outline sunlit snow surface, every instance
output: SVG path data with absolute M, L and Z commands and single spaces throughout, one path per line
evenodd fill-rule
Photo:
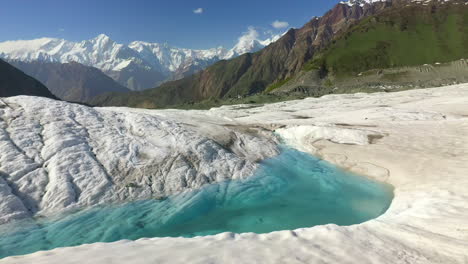
M 253 177 L 243 180 L 234 180 L 208 185 L 200 190 L 175 195 L 163 200 L 153 200 L 139 201 L 122 205 L 99 207 L 58 217 L 54 219 L 37 219 L 33 222 L 18 222 L 0 227 L 0 257 L 25 254 L 41 250 L 98 242 L 109 242 L 125 239 L 134 239 L 149 237 L 182 236 L 186 237 L 210 235 L 229 231 L 239 233 L 248 232 L 263 233 L 280 230 L 288 230 L 330 223 L 345 225 L 357 224 L 376 217 L 383 213 L 390 205 L 393 195 L 391 187 L 341 170 L 312 156 L 283 146 L 280 155 L 263 162 Z

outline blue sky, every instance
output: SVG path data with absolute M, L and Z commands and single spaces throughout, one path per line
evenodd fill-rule
M 274 21 L 285 22 L 291 27 L 300 27 L 314 16 L 320 16 L 338 2 L 333 0 L 233 0 L 193 0 L 189 1 L 173 0 L 70 0 L 0 0 L 0 41 L 22 39 L 30 39 L 42 37 L 56 37 L 74 41 L 93 38 L 101 33 L 107 34 L 117 42 L 128 43 L 134 40 L 139 40 L 151 42 L 166 42 L 177 47 L 192 48 L 209 48 L 219 46 L 231 47 L 249 26 L 253 26 L 261 34 L 270 31 L 277 33 L 285 31 L 285 28 L 275 28 L 271 25 Z M 286 23 L 276 23 L 277 27 L 286 25 Z

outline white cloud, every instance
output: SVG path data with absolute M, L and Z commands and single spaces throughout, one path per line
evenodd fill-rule
M 286 32 L 285 32 L 281 34 L 274 34 L 274 32 L 270 30 L 264 31 L 263 34 L 259 33 L 257 29 L 253 26 L 249 26 L 247 31 L 242 34 L 240 38 L 239 36 L 238 43 L 239 46 L 239 43 L 244 43 L 244 46 L 247 43 L 252 43 L 256 41 L 257 41 L 263 45 L 266 46 L 273 42 L 277 41 L 280 37 L 284 35 Z
M 202 8 L 198 8 L 194 10 L 193 9 L 193 13 L 198 14 L 202 14 L 204 11 L 204 9 Z
M 280 29 L 289 27 L 289 23 L 285 21 L 281 21 L 277 20 L 275 21 L 270 25 L 273 27 L 277 29 Z
M 265 32 L 261 35 L 256 28 L 252 26 L 249 26 L 247 31 L 242 34 L 239 38 L 237 43 L 233 49 L 234 52 L 238 54 L 243 54 L 247 52 L 251 52 L 256 51 L 263 46 L 266 46 L 279 39 L 283 34 L 278 34 L 276 35 L 271 32 Z
M 240 43 L 242 41 L 250 41 L 257 40 L 259 36 L 259 34 L 257 30 L 252 26 L 249 26 L 248 29 L 248 31 L 243 33 L 243 34 L 239 39 Z
M 228 58 L 232 58 L 233 56 L 237 56 L 248 52 L 252 52 L 258 50 L 257 45 L 258 47 L 258 40 L 259 34 L 257 30 L 252 26 L 250 26 L 247 31 L 242 34 L 238 39 L 238 41 L 236 45 L 231 49 L 227 55 Z
M 64 32 L 66 30 L 63 28 L 59 28 L 58 31 L 60 32 Z

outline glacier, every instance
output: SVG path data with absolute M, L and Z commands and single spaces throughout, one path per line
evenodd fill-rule
M 466 230 L 468 215 L 468 196 L 466 192 L 468 164 L 468 84 L 460 84 L 445 87 L 394 92 L 363 93 L 334 95 L 262 105 L 243 105 L 225 106 L 204 111 L 156 110 L 121 108 L 91 108 L 34 97 L 17 97 L 4 99 L 0 106 L 2 122 L 0 170 L 16 177 L 23 176 L 17 181 L 5 177 L 0 184 L 2 216 L 9 207 L 18 209 L 9 215 L 19 218 L 28 217 L 27 204 L 31 204 L 14 187 L 50 185 L 59 187 L 68 185 L 36 181 L 30 184 L 24 176 L 34 168 L 34 160 L 45 170 L 61 170 L 66 167 L 78 169 L 76 175 L 98 177 L 89 183 L 94 184 L 105 176 L 89 171 L 88 158 L 80 159 L 78 163 L 65 164 L 59 169 L 55 163 L 47 162 L 42 166 L 41 162 L 51 156 L 56 145 L 49 136 L 55 129 L 60 151 L 53 159 L 58 160 L 74 156 L 69 151 L 76 148 L 78 153 L 89 153 L 85 145 L 102 153 L 96 157 L 105 169 L 109 162 L 121 160 L 114 165 L 125 170 L 131 159 L 135 161 L 145 156 L 156 160 L 157 152 L 162 157 L 176 157 L 178 153 L 165 154 L 160 146 L 177 140 L 177 146 L 169 149 L 185 155 L 201 139 L 225 150 L 208 151 L 208 144 L 195 155 L 196 159 L 215 157 L 211 165 L 215 171 L 224 172 L 219 167 L 223 156 L 235 159 L 231 163 L 223 160 L 223 166 L 229 167 L 241 177 L 251 169 L 238 170 L 231 164 L 244 161 L 248 168 L 263 156 L 276 155 L 275 142 L 271 135 L 273 131 L 284 139 L 284 143 L 314 155 L 347 170 L 394 185 L 394 198 L 389 209 L 379 217 L 363 223 L 349 226 L 339 226 L 332 224 L 262 234 L 225 232 L 217 235 L 188 238 L 143 238 L 135 241 L 123 240 L 111 243 L 97 243 L 37 252 L 27 255 L 1 259 L 0 263 L 22 264 L 89 263 L 336 263 L 466 263 L 468 238 Z M 123 193 L 139 192 L 131 173 L 126 176 L 113 177 L 115 188 Z M 63 140 L 77 137 L 93 143 L 67 147 Z M 151 145 L 140 155 L 124 154 L 143 143 Z M 88 128 L 91 140 L 80 129 L 70 118 L 74 118 Z M 175 172 L 183 162 L 174 162 L 168 172 Z M 189 190 L 172 177 L 170 181 L 183 190 Z M 144 119 L 148 128 L 139 130 Z M 357 203 L 358 208 L 367 208 L 367 204 Z M 25 133 L 22 129 L 32 130 L 37 133 Z M 39 200 L 41 206 L 47 204 L 47 200 Z M 161 162 L 164 169 L 171 163 Z M 185 172 L 185 166 L 181 165 L 180 172 Z M 75 185 L 82 182 L 76 177 Z M 55 122 L 60 128 L 51 127 Z M 22 128 L 16 122 L 24 122 Z
M 187 112 L 186 116 L 176 120 L 160 114 L 136 113 L 123 109 L 95 108 L 37 97 L 20 96 L 0 99 L 0 187 L 0 224 L 19 219 L 50 215 L 72 209 L 83 208 L 101 204 L 163 197 L 186 190 L 196 189 L 206 184 L 231 179 L 242 179 L 252 174 L 257 165 L 256 161 L 278 154 L 276 138 L 269 132 L 259 128 L 246 128 L 232 121 L 200 122 Z

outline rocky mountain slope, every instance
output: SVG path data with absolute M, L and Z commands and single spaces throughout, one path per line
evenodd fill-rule
M 162 107 L 177 104 L 203 101 L 212 98 L 227 98 L 248 95 L 264 91 L 269 86 L 274 83 L 289 78 L 302 71 L 305 63 L 312 59 L 317 53 L 325 48 L 337 37 L 345 32 L 356 23 L 363 19 L 380 13 L 384 10 L 398 8 L 411 4 L 419 6 L 423 3 L 413 3 L 407 0 L 395 0 L 393 1 L 377 1 L 370 3 L 361 1 L 341 3 L 337 5 L 323 16 L 314 18 L 300 29 L 291 29 L 277 41 L 258 52 L 253 54 L 246 54 L 227 61 L 221 61 L 194 75 L 174 82 L 166 83 L 157 88 L 140 93 L 135 93 L 130 96 L 107 95 L 99 98 L 95 103 L 103 105 L 120 105 L 154 107 Z M 443 5 L 438 1 L 436 5 Z
M 42 84 L 38 81 L 22 72 L 6 62 L 0 59 L 0 97 L 6 97 L 20 95 L 31 95 L 47 97 L 55 99 L 55 96 Z
M 204 50 L 185 49 L 173 47 L 165 44 L 135 41 L 127 45 L 117 43 L 102 33 L 95 38 L 78 42 L 73 42 L 61 39 L 45 38 L 30 40 L 7 41 L 0 44 L 0 58 L 17 61 L 28 62 L 37 61 L 41 62 L 64 63 L 75 62 L 94 67 L 99 69 L 122 85 L 134 90 L 141 90 L 155 87 L 165 80 L 184 77 L 188 74 L 195 72 L 221 59 L 229 59 L 247 52 L 255 52 L 278 38 L 273 38 L 262 41 L 254 38 L 241 37 L 238 44 L 230 50 L 221 47 Z
M 269 87 L 268 92 L 280 93 L 300 91 L 308 95 L 318 96 L 329 93 L 336 93 L 378 90 L 389 86 L 394 88 L 429 87 L 464 82 L 468 79 L 468 68 L 465 60 L 468 56 L 468 48 L 465 44 L 468 40 L 468 4 L 463 1 L 453 1 L 441 3 L 426 1 L 425 2 L 391 8 L 385 10 L 376 15 L 364 19 L 342 34 L 336 37 L 332 43 L 320 51 L 306 64 L 301 72 Z
M 52 63 L 36 61 L 29 62 L 15 61 L 8 61 L 13 65 L 27 74 L 35 78 L 48 87 L 53 94 L 62 100 L 86 103 L 96 96 L 103 93 L 110 92 L 130 92 L 130 90 L 119 84 L 96 68 L 87 66 L 77 63 Z
M 41 215 L 47 215 L 75 208 L 83 208 L 98 204 L 126 202 L 137 199 L 159 198 L 185 190 L 197 188 L 208 183 L 234 178 L 243 178 L 252 175 L 257 161 L 277 153 L 275 138 L 260 129 L 239 126 L 234 122 L 216 118 L 216 122 L 200 124 L 195 113 L 190 115 L 184 114 L 175 119 L 160 114 L 132 112 L 126 109 L 95 109 L 81 105 L 35 97 L 22 97 L 0 98 L 0 224 L 16 219 L 25 219 Z M 205 115 L 204 122 L 210 118 Z

